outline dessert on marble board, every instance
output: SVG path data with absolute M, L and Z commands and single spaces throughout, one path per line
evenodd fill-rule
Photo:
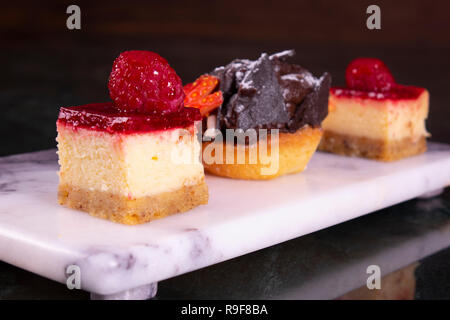
M 334 87 L 330 89 L 329 114 L 323 123 L 324 135 L 318 149 L 342 155 L 363 157 L 383 161 L 392 161 L 422 153 L 426 151 L 426 139 L 429 135 L 426 129 L 425 124 L 429 107 L 429 92 L 424 88 L 397 84 L 390 71 L 381 60 L 370 58 L 360 58 L 352 61 L 348 66 L 346 72 L 346 79 L 347 87 Z
M 59 203 L 68 207 L 85 211 L 94 216 L 129 225 L 143 223 L 175 213 L 185 211 L 208 202 L 208 191 L 204 178 L 204 170 L 199 157 L 201 147 L 196 135 L 196 122 L 202 119 L 198 109 L 184 107 L 183 103 L 184 95 L 181 80 L 165 59 L 155 53 L 146 51 L 128 51 L 122 53 L 114 62 L 108 85 L 113 102 L 90 104 L 72 107 L 61 107 L 57 123 L 59 165 L 60 163 L 58 197 Z
M 321 122 L 326 117 L 328 109 L 328 99 L 331 77 L 327 72 L 319 78 L 314 77 L 310 72 L 300 66 L 287 62 L 296 53 L 292 50 L 287 50 L 270 56 L 264 53 L 256 60 L 238 59 L 225 66 L 214 69 L 210 74 L 202 77 L 210 80 L 203 94 L 210 98 L 211 106 L 199 106 L 204 119 L 204 128 L 218 130 L 223 136 L 222 142 L 214 138 L 209 142 L 203 142 L 203 163 L 206 171 L 215 175 L 240 179 L 271 179 L 281 175 L 303 171 L 317 147 L 322 136 Z M 244 147 L 236 141 L 231 142 L 232 163 L 226 159 L 226 147 L 231 145 L 224 140 L 228 129 L 246 131 L 250 129 L 268 129 L 266 139 L 258 134 L 258 139 L 253 143 L 247 140 Z M 274 155 L 276 148 L 270 136 L 272 129 L 278 129 L 278 157 L 274 158 L 258 153 L 262 143 L 266 143 L 267 155 Z M 208 161 L 208 152 L 205 151 L 214 144 L 222 149 L 223 161 Z M 198 104 L 187 100 L 192 96 L 191 85 L 185 86 L 186 96 L 185 105 L 195 106 Z M 253 152 L 258 157 L 250 162 L 250 157 Z M 198 92 L 193 91 L 194 99 L 198 98 Z M 238 158 L 245 159 L 245 163 L 238 163 Z M 201 76 L 194 84 L 198 85 Z
M 314 77 L 308 70 L 286 61 L 296 53 L 291 49 L 272 55 L 263 54 L 256 60 L 238 59 L 225 66 L 216 68 L 207 76 L 215 80 L 208 88 L 209 97 L 214 94 L 215 104 L 204 111 L 204 128 L 219 130 L 224 138 L 220 141 L 214 138 L 209 142 L 203 142 L 203 163 L 206 171 L 212 174 L 231 178 L 263 180 L 277 177 L 281 175 L 303 171 L 317 147 L 322 136 L 321 122 L 326 117 L 328 109 L 328 94 L 332 78 L 326 73 L 319 78 Z M 266 138 L 259 135 L 254 144 L 247 140 L 244 146 L 240 146 L 238 141 L 231 142 L 232 156 L 234 160 L 230 163 L 226 158 L 226 148 L 231 144 L 224 139 L 228 129 L 246 131 L 250 129 L 268 129 Z M 278 156 L 274 158 L 258 153 L 262 143 L 266 144 L 268 156 L 276 149 L 270 136 L 271 129 L 278 129 Z M 218 144 L 222 149 L 223 161 L 208 161 L 208 152 L 204 152 L 214 144 Z M 250 157 L 253 152 L 258 156 L 252 163 Z M 190 88 L 186 89 L 186 99 L 190 98 Z M 196 104 L 185 100 L 185 104 L 191 106 Z M 245 163 L 238 163 L 240 158 L 245 159 Z

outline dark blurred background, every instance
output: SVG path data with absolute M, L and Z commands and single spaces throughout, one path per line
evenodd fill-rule
M 431 93 L 430 115 L 427 124 L 433 140 L 450 143 L 449 107 L 448 103 L 450 64 L 450 2 L 442 0 L 350 1 L 315 0 L 301 1 L 174 1 L 170 0 L 158 1 L 29 1 L 18 0 L 2 3 L 0 14 L 1 37 L 0 54 L 2 75 L 0 79 L 1 155 L 31 151 L 55 147 L 55 123 L 59 106 L 108 101 L 107 80 L 113 61 L 121 51 L 135 49 L 156 51 L 167 59 L 185 82 L 189 82 L 199 75 L 236 58 L 256 58 L 262 51 L 270 53 L 289 48 L 297 49 L 295 61 L 318 75 L 325 71 L 332 72 L 334 85 L 344 85 L 344 69 L 350 60 L 359 56 L 381 57 L 391 69 L 398 82 L 426 87 Z M 81 7 L 81 30 L 67 30 L 66 25 L 66 7 L 75 3 Z M 366 25 L 366 9 L 371 3 L 381 6 L 381 30 L 367 30 Z

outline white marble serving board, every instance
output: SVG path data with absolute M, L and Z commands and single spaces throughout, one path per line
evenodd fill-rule
M 0 158 L 0 260 L 60 282 L 66 283 L 66 267 L 73 264 L 80 267 L 82 289 L 102 295 L 115 293 L 162 280 L 223 261 L 319 230 L 450 185 L 450 145 L 430 143 L 428 152 L 422 155 L 391 163 L 344 157 L 317 152 L 313 157 L 305 172 L 268 181 L 241 181 L 208 176 L 207 181 L 210 192 L 209 204 L 184 213 L 137 226 L 126 226 L 94 218 L 84 213 L 59 206 L 56 199 L 57 183 L 57 160 L 54 150 Z

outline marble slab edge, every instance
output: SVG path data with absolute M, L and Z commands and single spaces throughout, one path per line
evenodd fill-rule
M 102 294 L 112 294 L 132 288 L 166 279 L 289 240 L 360 216 L 421 195 L 425 190 L 430 191 L 447 186 L 449 182 L 449 171 L 442 173 L 442 167 L 431 164 L 426 169 L 426 175 L 412 170 L 405 172 L 400 176 L 379 177 L 375 182 L 362 182 L 356 186 L 365 197 L 360 207 L 356 209 L 353 205 L 354 198 L 351 189 L 345 187 L 331 195 L 316 197 L 298 204 L 278 208 L 274 214 L 278 219 L 264 219 L 256 221 L 254 216 L 247 216 L 239 219 L 239 232 L 236 236 L 230 237 L 236 221 L 222 223 L 201 229 L 186 228 L 181 235 L 166 238 L 157 244 L 143 243 L 121 248 L 115 247 L 67 248 L 60 246 L 49 247 L 47 243 L 41 243 L 18 241 L 14 232 L 1 235 L 0 248 L 23 251 L 23 255 L 2 257 L 7 262 L 62 283 L 66 281 L 66 266 L 75 265 L 80 267 L 82 274 L 82 288 L 87 291 Z M 32 161 L 42 161 L 39 157 L 44 155 L 49 158 L 44 161 L 55 161 L 54 151 L 30 156 Z M 300 216 L 302 211 L 316 212 L 315 215 Z M 331 205 L 334 213 L 331 219 L 329 215 L 320 215 L 330 210 Z M 441 163 L 449 168 L 450 160 Z M 399 190 L 402 185 L 408 185 L 408 189 Z M 12 156 L 19 160 L 22 156 Z M 52 272 L 56 267 L 60 272 Z M 258 221 L 258 228 L 253 227 Z M 369 196 L 377 193 L 377 197 Z M 281 232 L 274 233 L 273 229 Z

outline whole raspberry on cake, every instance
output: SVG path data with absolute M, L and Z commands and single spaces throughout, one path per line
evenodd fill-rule
M 216 68 L 208 75 L 204 75 L 191 84 L 185 86 L 185 105 L 198 108 L 203 116 L 205 132 L 203 146 L 203 163 L 206 171 L 213 174 L 230 178 L 262 180 L 271 179 L 282 175 L 303 171 L 316 149 L 322 136 L 321 122 L 326 117 L 328 109 L 328 99 L 331 77 L 327 72 L 319 78 L 314 77 L 309 71 L 298 65 L 287 62 L 295 53 L 292 49 L 271 55 L 263 54 L 256 60 L 237 59 L 225 66 Z M 228 139 L 228 132 L 235 133 L 237 137 L 240 132 L 245 133 L 241 142 L 238 138 Z M 207 140 L 210 131 L 216 133 Z
M 115 61 L 110 76 L 108 84 L 110 95 L 116 106 L 123 111 L 135 111 L 137 110 L 150 112 L 159 111 L 162 113 L 177 111 L 182 105 L 184 94 L 181 80 L 165 59 L 153 52 L 145 51 L 125 51 Z
M 428 115 L 429 103 L 429 92 L 424 88 L 402 85 L 396 83 L 390 71 L 381 60 L 370 58 L 360 58 L 352 61 L 346 69 L 346 79 L 347 87 L 334 87 L 330 89 L 329 114 L 323 123 L 324 135 L 319 146 L 319 150 L 326 151 L 348 156 L 358 156 L 383 161 L 391 161 L 426 152 L 426 137 L 429 135 L 425 127 L 425 121 Z
M 199 158 L 201 147 L 196 135 L 195 123 L 202 119 L 198 109 L 183 107 L 184 94 L 180 78 L 164 59 L 155 53 L 144 51 L 129 51 L 123 53 L 116 59 L 109 81 L 110 94 L 113 102 L 61 108 L 57 122 L 59 165 L 60 163 L 58 198 L 60 204 L 76 209 L 85 211 L 94 216 L 126 224 L 139 224 L 178 212 L 182 212 L 202 204 L 206 204 L 208 200 L 208 191 L 204 179 L 204 170 Z

